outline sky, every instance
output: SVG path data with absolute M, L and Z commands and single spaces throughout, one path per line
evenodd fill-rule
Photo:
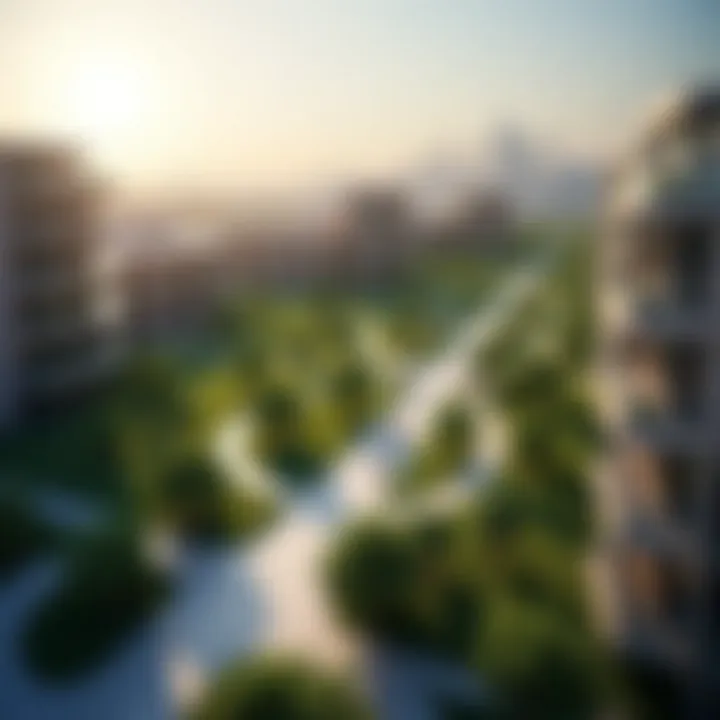
M 0 135 L 45 135 L 82 140 L 94 162 L 123 186 L 152 189 L 175 185 L 220 188 L 285 187 L 354 174 L 391 172 L 443 147 L 474 147 L 498 127 L 509 123 L 529 130 L 573 152 L 600 155 L 611 152 L 652 99 L 682 84 L 720 78 L 720 4 L 719 0 L 323 0 L 0 0 Z

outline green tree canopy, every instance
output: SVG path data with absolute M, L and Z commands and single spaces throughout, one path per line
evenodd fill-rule
M 56 679 L 73 679 L 104 661 L 118 646 L 129 633 L 141 626 L 165 596 L 169 584 L 163 571 L 153 565 L 135 536 L 114 532 L 87 541 L 80 548 L 59 588 L 43 601 L 26 630 L 23 648 L 31 668 L 44 677 Z
M 381 635 L 394 634 L 409 623 L 408 612 L 412 599 L 416 569 L 414 547 L 408 534 L 402 529 L 380 521 L 367 521 L 346 529 L 334 548 L 329 561 L 329 578 L 330 588 L 344 617 L 355 627 Z
M 555 615 L 528 603 L 506 599 L 496 600 L 489 612 L 488 621 L 481 634 L 476 661 L 479 670 L 503 700 L 512 718 L 536 718 L 540 720 L 583 720 L 595 717 L 602 701 L 604 689 L 603 659 L 598 648 L 587 633 L 580 632 Z
M 329 561 L 329 578 L 330 592 L 341 614 L 354 627 L 376 636 L 402 643 L 417 645 L 455 655 L 463 653 L 467 648 L 482 609 L 482 601 L 475 586 L 476 579 L 460 548 L 461 530 L 454 519 L 428 519 L 409 525 L 399 525 L 389 520 L 364 521 L 346 530 L 334 548 Z
M 369 720 L 371 715 L 359 693 L 342 678 L 333 673 L 316 668 L 301 660 L 282 658 L 262 658 L 250 661 L 242 661 L 231 665 L 222 672 L 198 707 L 189 716 L 190 720 Z
M 230 539 L 253 532 L 266 523 L 272 515 L 272 509 L 268 503 L 254 496 L 225 477 L 213 461 L 205 456 L 189 456 L 170 469 L 161 480 L 158 500 L 159 504 L 158 513 L 173 527 L 186 536 L 198 539 Z

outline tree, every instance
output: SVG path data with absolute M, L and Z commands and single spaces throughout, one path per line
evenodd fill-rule
M 144 517 L 156 510 L 158 483 L 168 470 L 185 455 L 199 447 L 205 439 L 198 422 L 198 417 L 188 397 L 186 384 L 177 365 L 163 358 L 152 357 L 141 360 L 128 367 L 117 383 L 113 405 L 113 433 L 118 452 L 120 466 L 137 516 Z
M 198 539 L 225 539 L 243 536 L 256 530 L 270 519 L 273 510 L 266 502 L 254 497 L 241 487 L 232 483 L 209 458 L 202 456 L 190 456 L 171 468 L 160 483 L 158 514 L 183 535 Z
M 538 483 L 533 475 L 529 480 L 523 476 L 509 475 L 502 478 L 485 491 L 480 501 L 475 503 L 472 510 L 480 533 L 478 543 L 493 548 L 498 544 L 511 539 L 523 530 L 542 531 L 573 548 L 580 548 L 589 537 L 591 526 L 588 507 L 572 494 L 563 492 L 560 480 L 554 487 Z M 578 485 L 578 493 L 584 493 L 584 486 Z M 571 479 L 568 483 L 580 483 L 579 479 Z
M 26 629 L 24 639 L 24 651 L 31 668 L 44 677 L 59 679 L 73 679 L 96 667 L 108 657 L 128 635 L 144 622 L 165 598 L 169 585 L 163 570 L 154 566 L 135 536 L 115 532 L 88 539 L 79 550 L 59 588 L 44 600 Z
M 347 529 L 339 539 L 330 556 L 328 567 L 328 577 L 331 592 L 341 613 L 352 626 L 380 636 L 405 635 L 407 627 L 413 622 L 409 612 L 415 587 L 415 559 L 414 550 L 410 537 L 401 529 L 380 521 L 365 521 Z
M 344 532 L 330 555 L 328 575 L 331 595 L 344 619 L 355 628 L 386 640 L 423 647 L 447 654 L 462 655 L 467 649 L 482 609 L 482 599 L 478 594 L 473 574 L 460 549 L 460 526 L 452 519 L 428 519 L 405 525 L 390 521 L 372 520 L 359 523 Z
M 499 539 L 486 532 L 479 541 L 480 545 L 478 551 L 479 571 L 485 579 L 485 586 L 489 591 L 522 601 L 555 614 L 569 625 L 585 627 L 588 621 L 580 559 L 574 548 L 545 527 L 533 525 L 531 518 L 512 533 Z
M 212 685 L 199 706 L 190 713 L 190 720 L 368 720 L 371 715 L 359 693 L 342 678 L 332 673 L 323 671 L 300 660 L 288 658 L 262 658 L 250 661 L 242 661 L 232 664 L 223 671 Z
M 307 477 L 317 472 L 320 464 L 318 454 L 311 440 L 311 429 L 307 420 L 307 408 L 301 400 L 299 390 L 284 383 L 277 383 L 269 386 L 263 391 L 256 404 L 257 449 L 259 456 L 266 459 L 278 470 L 288 476 L 296 477 Z
M 477 668 L 500 696 L 507 707 L 509 717 L 520 719 L 532 717 L 541 720 L 585 720 L 596 716 L 602 704 L 604 688 L 603 660 L 598 648 L 588 634 L 566 623 L 555 615 L 528 603 L 505 599 L 497 599 L 491 608 L 487 623 L 480 636 L 476 660 Z

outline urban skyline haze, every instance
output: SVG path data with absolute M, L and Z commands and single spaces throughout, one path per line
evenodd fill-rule
M 335 0 L 267 0 L 261 3 L 238 0 L 0 0 L 0 90 L 4 99 L 0 111 L 0 132 L 4 135 L 42 135 L 77 138 L 121 186 L 142 189 L 188 186 L 222 189 L 291 187 L 358 173 L 386 174 L 447 147 L 472 150 L 504 123 L 519 123 L 567 152 L 602 158 L 622 140 L 638 109 L 670 87 L 702 81 L 720 66 L 720 5 L 709 0 L 607 0 L 603 2 L 552 0 L 540 3 L 529 0 L 371 0 L 353 5 Z

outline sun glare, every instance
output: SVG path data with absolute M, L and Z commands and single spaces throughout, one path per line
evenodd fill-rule
M 78 129 L 89 134 L 93 139 L 102 139 L 105 135 L 126 129 L 136 122 L 142 105 L 140 77 L 129 67 L 116 63 L 96 63 L 82 68 L 71 82 L 69 99 L 74 123 Z
M 142 65 L 124 54 L 112 55 L 99 51 L 68 58 L 54 69 L 53 83 L 46 97 L 47 117 L 58 130 L 79 137 L 103 165 L 113 169 L 124 164 L 138 152 L 138 140 L 148 119 L 148 81 Z

